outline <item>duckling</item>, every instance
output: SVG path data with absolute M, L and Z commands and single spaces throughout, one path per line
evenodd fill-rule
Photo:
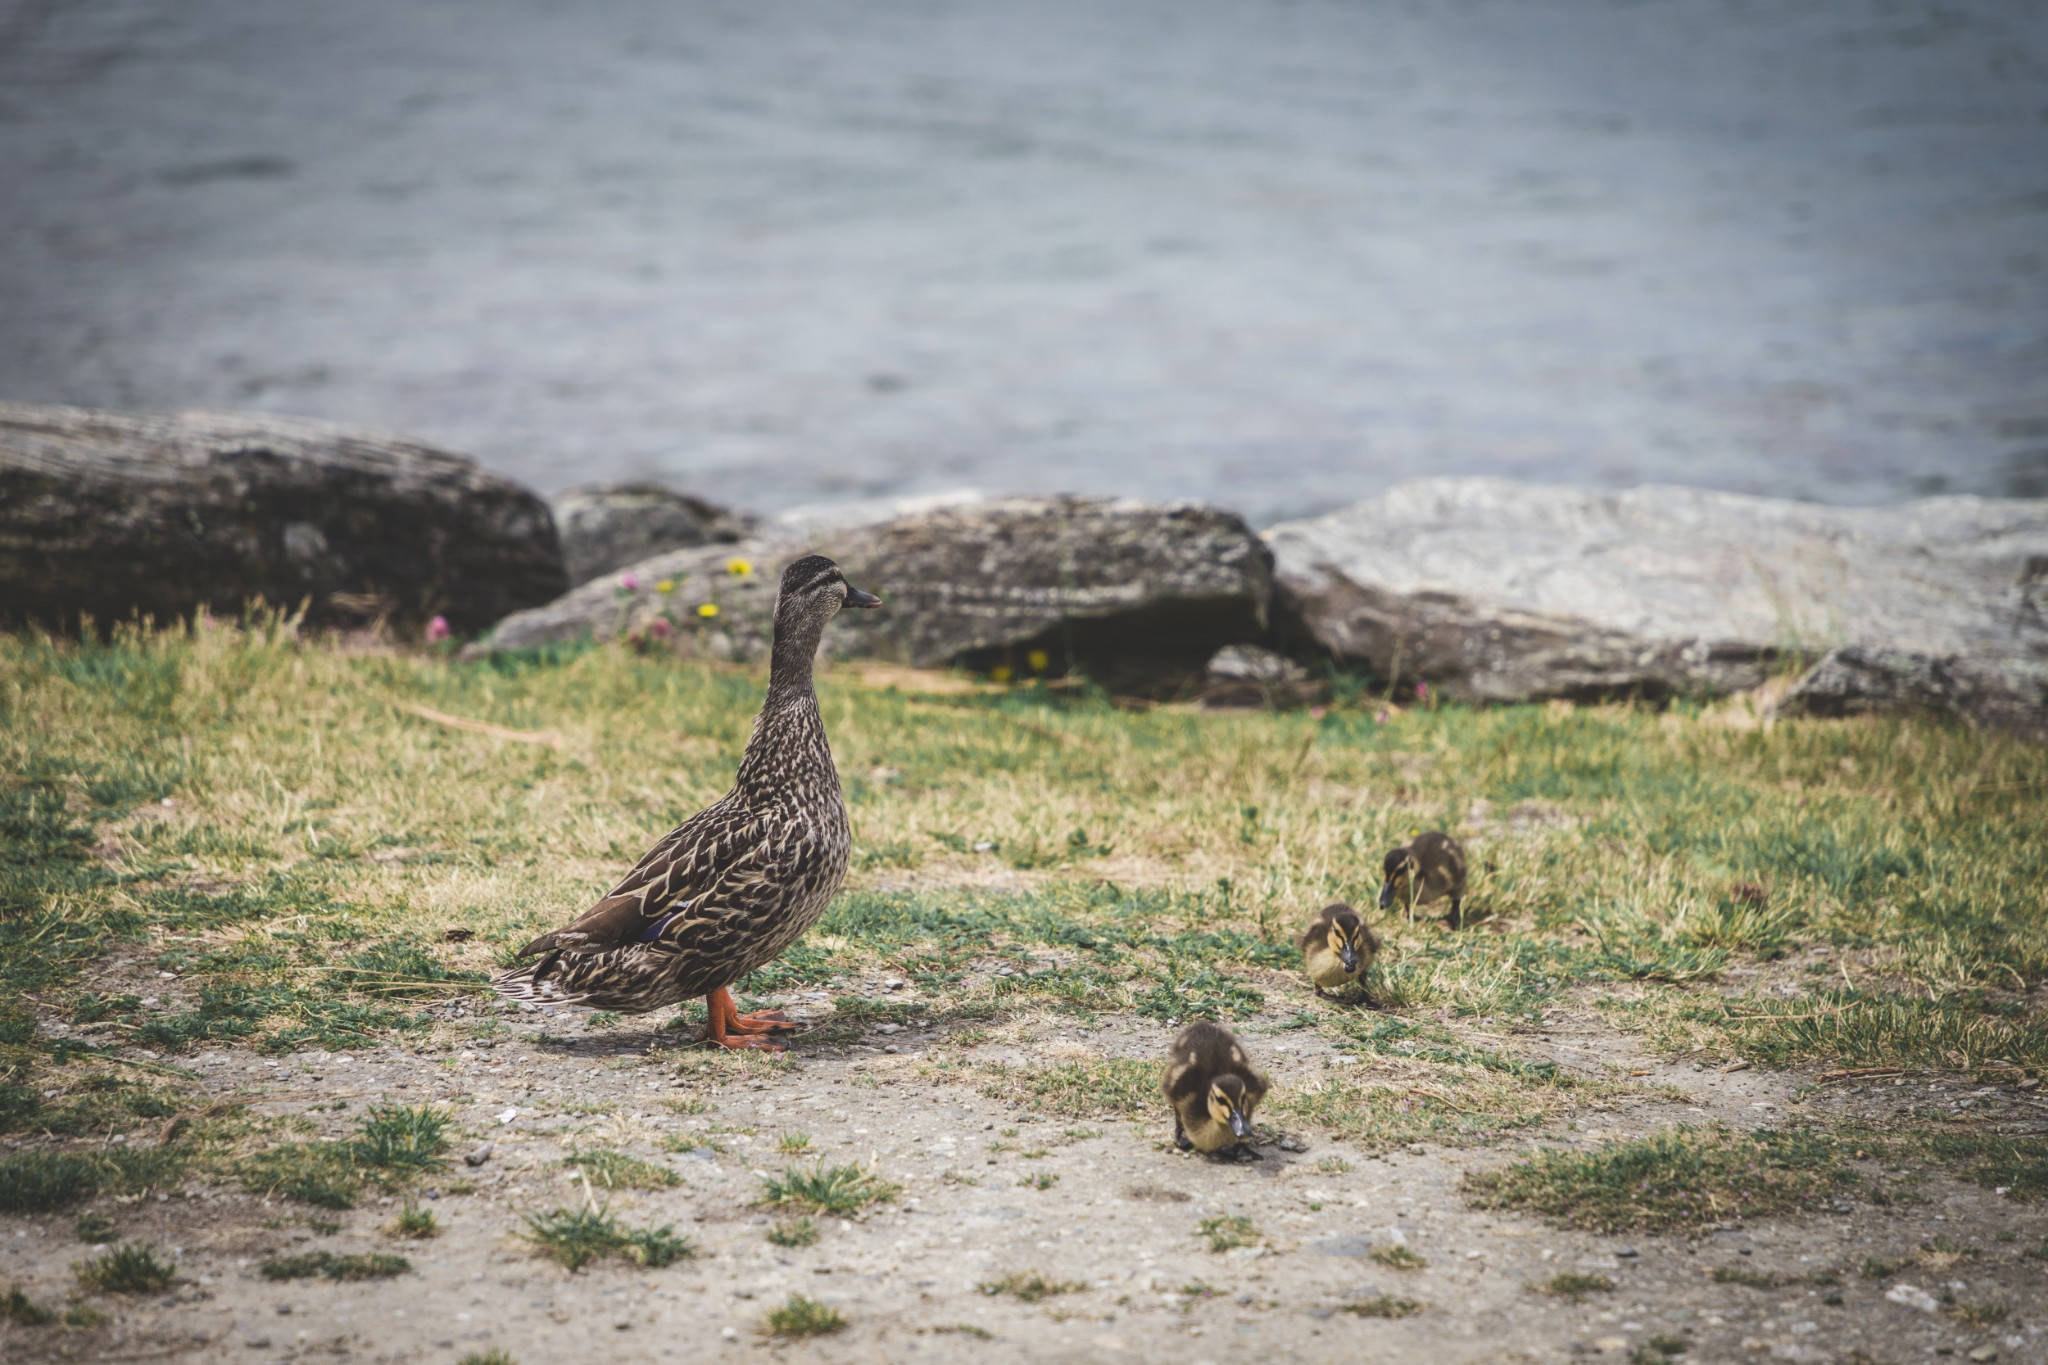
M 701 995 L 708 1005 L 704 1040 L 720 1047 L 780 1049 L 762 1036 L 795 1028 L 778 1010 L 740 1016 L 730 993 L 731 984 L 780 954 L 818 919 L 844 879 L 850 856 L 849 823 L 813 684 L 813 663 L 827 621 L 842 608 L 874 609 L 882 599 L 851 587 L 833 560 L 810 554 L 786 567 L 777 598 L 768 691 L 729 793 L 667 834 L 603 897 L 574 921 L 523 946 L 518 955 L 532 960 L 496 978 L 492 986 L 504 996 L 640 1014 Z
M 1172 1044 L 1163 1091 L 1175 1115 L 1174 1142 L 1179 1151 L 1196 1150 L 1237 1160 L 1260 1159 L 1249 1143 L 1253 1111 L 1270 1088 L 1266 1079 L 1254 1070 L 1247 1055 L 1230 1030 L 1205 1022 L 1195 1022 L 1184 1028 Z
M 1364 973 L 1371 966 L 1380 945 L 1379 939 L 1350 905 L 1341 902 L 1328 905 L 1302 934 L 1299 940 L 1304 956 L 1304 969 L 1321 997 L 1336 999 L 1332 991 L 1347 985 L 1362 985 Z
M 1408 845 L 1386 853 L 1383 866 L 1385 880 L 1378 903 L 1383 910 L 1391 907 L 1398 895 L 1406 899 L 1409 922 L 1413 922 L 1415 907 L 1449 896 L 1450 904 L 1448 922 L 1453 929 L 1462 925 L 1462 902 L 1466 888 L 1466 863 L 1462 847 L 1442 831 L 1428 831 L 1415 836 Z

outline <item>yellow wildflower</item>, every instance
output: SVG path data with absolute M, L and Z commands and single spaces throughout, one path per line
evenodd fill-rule
M 1048 668 L 1050 660 L 1047 652 L 1043 650 L 1031 650 L 1027 656 L 1027 663 L 1032 671 L 1042 673 Z
M 990 678 L 997 683 L 1006 683 L 1010 681 L 1014 672 L 1008 664 L 997 664 L 990 671 Z
M 748 559 L 741 557 L 735 557 L 728 560 L 726 566 L 728 573 L 734 576 L 744 576 L 753 573 L 753 565 Z
M 720 609 L 716 603 L 703 603 L 696 609 L 696 613 L 700 618 L 709 619 L 717 617 Z
M 675 581 L 672 579 L 663 579 L 656 584 L 656 590 L 660 593 L 667 594 L 673 592 L 676 586 Z

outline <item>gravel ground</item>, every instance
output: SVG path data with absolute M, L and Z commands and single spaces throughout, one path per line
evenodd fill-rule
M 495 1037 L 479 1040 L 455 1017 L 420 1046 L 272 1059 L 228 1049 L 188 1059 L 207 1090 L 342 1136 L 368 1101 L 439 1102 L 457 1115 L 459 1152 L 490 1151 L 474 1169 L 457 1160 L 426 1197 L 445 1230 L 434 1241 L 398 1242 L 384 1230 L 399 1208 L 386 1200 L 334 1215 L 219 1187 L 107 1207 L 124 1236 L 173 1249 L 182 1277 L 167 1295 L 117 1304 L 101 1330 L 0 1328 L 7 1359 L 438 1362 L 497 1347 L 516 1361 L 708 1359 L 1142 1361 L 1551 1361 L 1586 1352 L 1623 1361 L 1660 1335 L 1685 1339 L 1689 1361 L 2044 1360 L 2043 1264 L 2024 1255 L 2048 1234 L 2044 1212 L 1930 1171 L 1890 1208 L 1858 1203 L 1796 1220 L 1725 1226 L 1700 1238 L 1584 1235 L 1466 1206 L 1456 1189 L 1462 1171 L 1512 1155 L 1419 1147 L 1375 1155 L 1309 1132 L 1267 1131 L 1262 1162 L 1225 1164 L 1172 1152 L 1164 1111 L 1134 1122 L 1040 1112 L 937 1074 L 933 1064 L 1162 1056 L 1169 1030 L 1144 1020 L 1017 1020 L 969 1046 L 916 1027 L 832 1046 L 799 1037 L 785 1063 L 716 1060 L 641 1022 L 594 1029 L 573 1013 L 512 1012 Z M 1520 1050 L 1582 1074 L 1629 1074 L 1642 1096 L 1582 1109 L 1543 1138 L 1584 1144 L 1709 1119 L 1744 1128 L 1802 1116 L 1867 1122 L 1965 1112 L 2025 1124 L 2042 1117 L 2030 1090 L 1884 1077 L 1817 1086 L 1785 1073 L 1703 1071 L 1646 1058 L 1588 1011 L 1566 1011 Z M 679 1185 L 611 1198 L 627 1222 L 671 1223 L 698 1246 L 696 1257 L 656 1271 L 608 1261 L 571 1275 L 514 1238 L 522 1213 L 584 1200 L 561 1157 L 591 1145 L 625 1150 L 676 1172 Z M 784 1132 L 805 1132 L 818 1159 L 870 1167 L 903 1191 L 851 1220 L 821 1218 L 817 1244 L 789 1250 L 769 1244 L 760 1176 L 792 1162 L 775 1147 Z M 41 1303 L 61 1300 L 83 1256 L 66 1214 L 0 1219 L 0 1281 L 17 1280 Z M 378 1283 L 268 1282 L 255 1269 L 262 1258 L 314 1249 L 399 1251 L 415 1270 Z M 1242 1034 L 1282 1088 L 1345 1062 L 1324 1041 L 1261 1022 Z M 765 1312 L 796 1292 L 839 1308 L 848 1327 L 827 1339 L 776 1343 L 761 1332 Z M 1878 1283 L 1857 1274 L 1866 1258 L 1909 1255 L 1933 1238 L 1975 1244 L 1983 1255 Z M 1983 1328 L 1913 1305 L 1904 1283 L 1969 1304 L 2006 1304 L 2008 1316 Z M 1710 1280 L 1715 1266 L 1787 1278 L 1837 1269 L 1840 1286 L 1761 1289 Z M 1528 1288 L 1565 1270 L 1606 1276 L 1617 1287 L 1573 1304 Z M 979 1288 L 1016 1271 L 1077 1285 L 1033 1305 Z M 1212 1253 L 1197 1225 L 1227 1214 L 1251 1218 L 1258 1245 Z M 1414 1316 L 1389 1321 L 1344 1310 L 1380 1292 L 1421 1304 Z M 1427 1266 L 1396 1271 L 1368 1258 L 1390 1244 L 1410 1248 Z M 814 1019 L 830 1012 L 823 993 L 791 1002 Z

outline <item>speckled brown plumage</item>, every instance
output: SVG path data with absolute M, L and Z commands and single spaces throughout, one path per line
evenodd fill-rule
M 819 918 L 843 879 L 851 850 L 847 816 L 812 682 L 812 664 L 826 620 L 842 606 L 879 606 L 879 600 L 851 588 L 831 560 L 811 555 L 788 566 L 781 582 L 768 694 L 728 794 L 669 833 L 582 916 L 520 949 L 535 960 L 499 977 L 493 984 L 505 996 L 641 1013 L 706 995 L 713 1015 L 706 1032 L 720 1043 L 727 1027 L 748 1034 L 779 1026 L 779 1015 L 735 1022 L 727 987 L 780 954 Z

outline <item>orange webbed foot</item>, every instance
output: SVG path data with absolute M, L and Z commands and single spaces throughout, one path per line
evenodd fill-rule
M 773 1010 L 740 1015 L 728 989 L 722 988 L 707 995 L 707 1022 L 702 1040 L 717 1046 L 730 1049 L 753 1048 L 769 1051 L 782 1051 L 782 1047 L 758 1035 L 796 1031 L 796 1025 L 779 1011 Z

